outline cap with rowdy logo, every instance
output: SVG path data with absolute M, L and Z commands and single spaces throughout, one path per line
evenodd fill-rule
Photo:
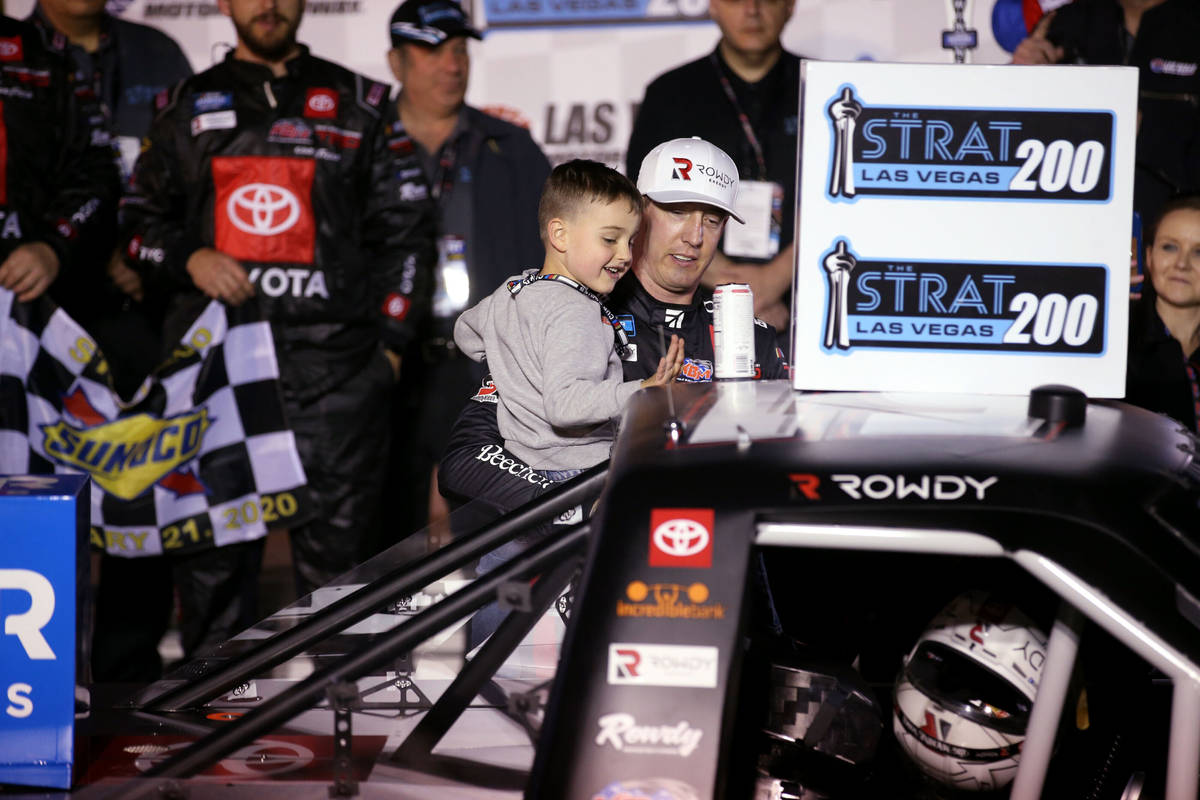
M 642 161 L 637 181 L 638 190 L 658 204 L 700 203 L 716 207 L 740 223 L 745 221 L 734 211 L 739 179 L 736 165 L 726 153 L 714 145 L 697 137 L 673 139 L 653 148 Z
M 390 21 L 390 34 L 393 47 L 398 47 L 405 42 L 414 42 L 436 46 L 455 36 L 467 36 L 477 39 L 483 39 L 480 31 L 471 26 L 461 5 L 453 0 L 405 0 L 394 11 Z

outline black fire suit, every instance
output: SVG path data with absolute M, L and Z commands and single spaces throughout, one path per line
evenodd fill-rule
M 60 263 L 59 273 L 48 294 L 74 318 L 86 326 L 97 310 L 94 300 L 107 277 L 90 253 L 113 247 L 116 205 L 119 186 L 116 162 L 98 102 L 88 86 L 76 83 L 65 55 L 66 37 L 45 35 L 31 24 L 0 16 L 0 262 L 21 245 L 41 241 L 55 251 Z
M 395 115 L 386 87 L 301 50 L 278 78 L 265 66 L 227 56 L 223 62 L 179 84 L 163 98 L 122 207 L 128 253 L 138 268 L 170 278 L 177 288 L 168 309 L 164 342 L 176 341 L 205 302 L 185 271 L 188 258 L 199 248 L 212 247 L 238 260 L 248 273 L 274 336 L 288 417 L 315 502 L 315 520 L 303 525 L 289 524 L 298 590 L 302 595 L 363 560 L 380 503 L 387 446 L 391 375 L 382 347 L 401 352 L 427 305 L 428 277 L 434 258 L 434 210 L 411 142 Z
M 456 423 L 439 469 L 439 488 L 445 496 L 461 500 L 477 498 L 503 512 L 512 510 L 546 491 L 554 484 L 504 450 L 495 415 L 496 388 L 487 380 L 482 388 L 467 402 Z M 705 382 L 713 380 L 714 362 L 712 299 L 708 290 L 699 287 L 691 305 L 667 304 L 652 297 L 631 271 L 619 283 L 605 303 L 623 324 L 632 350 L 623 365 L 625 380 L 642 379 L 653 374 L 664 352 L 658 334 L 661 328 L 665 344 L 673 333 L 684 341 L 685 365 L 677 380 L 687 382 Z M 783 378 L 790 372 L 786 360 L 777 345 L 775 328 L 755 320 L 756 378 Z

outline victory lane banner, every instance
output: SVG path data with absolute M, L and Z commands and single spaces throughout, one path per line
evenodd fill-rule
M 1100 265 L 1013 264 L 884 260 L 868 260 L 858 257 L 843 238 L 821 260 L 827 283 L 824 348 L 827 352 L 846 351 L 856 347 L 905 348 L 1052 353 L 1103 354 L 1105 323 L 1099 312 L 1107 306 L 1107 269 Z
M 802 62 L 800 166 L 793 292 L 793 385 L 798 389 L 1023 394 L 1046 382 L 1071 385 L 1093 397 L 1123 396 L 1127 333 L 1137 72 L 1123 67 L 1041 67 Z
M 135 557 L 187 552 L 261 538 L 270 527 L 285 527 L 307 521 L 313 510 L 293 436 L 284 417 L 271 330 L 253 303 L 232 309 L 214 300 L 207 305 L 166 361 L 146 379 L 128 403 L 113 391 L 105 358 L 87 332 L 47 298 L 20 304 L 7 290 L 0 290 L 0 473 L 86 473 L 92 477 L 91 544 L 119 557 Z

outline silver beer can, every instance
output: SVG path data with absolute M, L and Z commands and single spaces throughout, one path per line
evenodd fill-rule
M 716 286 L 714 293 L 714 327 L 715 375 L 716 379 L 741 379 L 754 377 L 755 363 L 754 314 L 753 294 L 749 284 L 732 283 Z

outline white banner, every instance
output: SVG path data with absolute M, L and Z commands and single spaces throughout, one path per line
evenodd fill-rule
M 797 256 L 794 281 L 793 384 L 800 389 L 968 392 L 1022 394 L 1047 382 L 1072 385 L 1093 397 L 1123 397 L 1128 303 L 1137 70 L 1123 67 L 998 67 L 806 62 L 803 67 L 802 147 Z

